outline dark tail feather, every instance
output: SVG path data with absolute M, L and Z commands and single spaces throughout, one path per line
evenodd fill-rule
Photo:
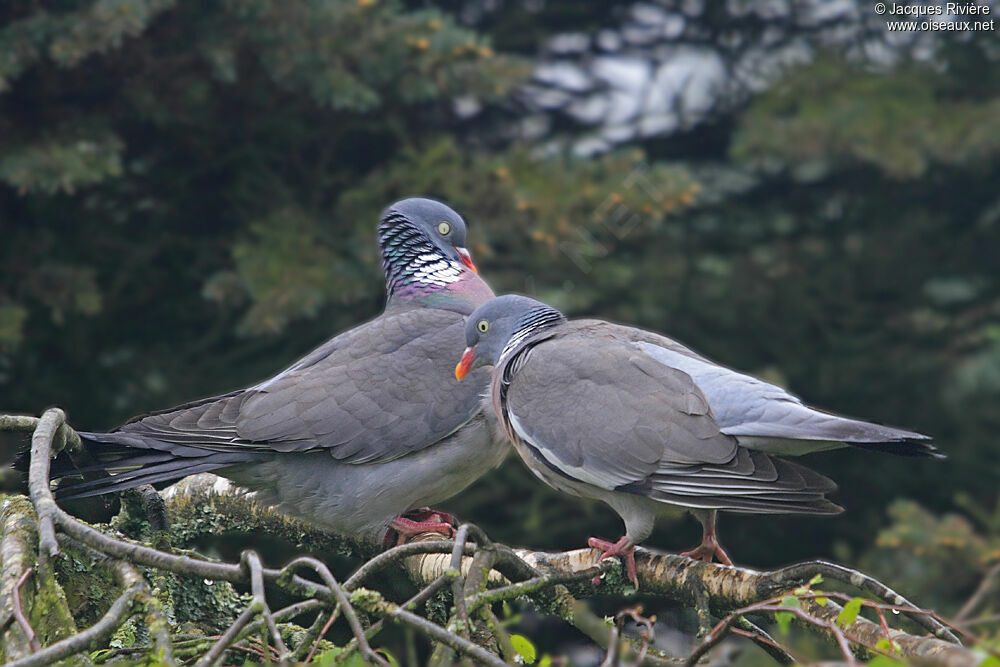
M 228 462 L 207 461 L 194 463 L 185 460 L 183 470 L 179 471 L 176 467 L 157 470 L 155 466 L 151 468 L 138 471 L 126 479 L 118 479 L 124 475 L 115 475 L 100 479 L 77 484 L 62 485 L 55 493 L 56 498 L 60 500 L 72 500 L 122 491 L 147 484 L 156 484 L 164 482 L 172 482 L 194 474 L 216 470 L 232 464 Z
M 115 434 L 88 434 L 81 434 L 85 451 L 70 455 L 64 454 L 53 460 L 50 472 L 51 479 L 60 481 L 54 495 L 60 500 L 70 500 L 123 491 L 147 484 L 161 484 L 175 481 L 194 474 L 218 470 L 232 465 L 259 460 L 268 455 L 262 452 L 221 452 L 184 445 L 146 440 L 140 448 L 114 441 Z M 27 471 L 30 455 L 26 452 L 20 455 L 15 463 L 16 468 Z M 81 477 L 83 481 L 69 481 L 70 477 Z
M 101 477 L 86 479 L 81 482 L 63 483 L 56 493 L 57 497 L 69 497 L 68 494 L 85 490 L 96 489 L 112 485 L 117 486 L 153 476 L 162 477 L 166 474 L 177 476 L 187 476 L 189 470 L 204 464 L 201 459 L 180 459 L 150 464 L 144 464 L 128 470 Z M 108 472 L 105 470 L 91 470 L 87 472 Z M 135 486 L 144 483 L 152 483 L 147 480 L 146 482 L 136 482 Z
M 894 442 L 865 443 L 861 442 L 853 442 L 847 443 L 853 447 L 869 451 L 892 454 L 907 457 L 931 458 L 942 460 L 948 457 L 939 452 L 937 448 L 927 440 L 908 439 Z

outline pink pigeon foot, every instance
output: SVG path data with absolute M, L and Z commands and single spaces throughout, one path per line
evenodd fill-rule
M 707 534 L 703 536 L 702 543 L 698 546 L 691 550 L 683 552 L 679 555 L 706 562 L 712 562 L 715 558 L 721 563 L 732 567 L 733 563 L 726 552 L 718 542 L 715 534 Z
M 424 521 L 441 522 L 449 524 L 454 528 L 457 528 L 459 524 L 458 519 L 452 514 L 439 510 L 435 510 L 429 507 L 421 507 L 406 512 L 401 516 L 414 521 Z
M 396 517 L 390 522 L 390 527 L 383 540 L 383 545 L 387 547 L 394 544 L 398 546 L 405 543 L 411 538 L 419 534 L 437 532 L 448 538 L 454 537 L 457 521 L 454 516 L 448 513 L 425 507 L 411 510 L 402 515 Z
M 637 576 L 637 571 L 634 558 L 634 552 L 635 544 L 625 536 L 624 536 L 614 543 L 594 537 L 589 538 L 588 545 L 592 548 L 598 549 L 603 552 L 599 559 L 599 561 L 609 557 L 616 556 L 621 557 L 626 569 L 627 575 L 637 591 L 639 587 Z M 599 583 L 600 577 L 596 577 L 592 580 L 595 585 Z

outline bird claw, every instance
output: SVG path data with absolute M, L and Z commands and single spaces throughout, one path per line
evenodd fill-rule
M 625 536 L 614 543 L 594 537 L 589 538 L 588 544 L 591 548 L 600 549 L 602 553 L 598 560 L 601 561 L 610 557 L 616 556 L 621 558 L 626 569 L 627 575 L 637 592 L 639 587 L 634 556 L 635 544 Z M 596 586 L 600 581 L 600 575 L 593 578 L 592 583 Z
M 704 536 L 702 543 L 693 549 L 680 553 L 680 555 L 697 560 L 710 563 L 717 559 L 721 564 L 732 566 L 733 562 L 714 536 Z
M 406 512 L 400 517 L 410 520 L 420 522 L 428 521 L 446 523 L 456 529 L 459 524 L 458 520 L 454 515 L 440 510 L 436 510 L 429 507 L 421 507 Z
M 398 546 L 406 543 L 412 538 L 423 533 L 439 533 L 448 538 L 453 538 L 457 524 L 456 518 L 449 513 L 435 510 L 427 507 L 407 511 L 404 515 L 397 516 L 391 521 L 390 526 L 383 540 L 383 547 Z

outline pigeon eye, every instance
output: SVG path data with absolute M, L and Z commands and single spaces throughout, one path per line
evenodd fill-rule
M 442 235 L 446 235 L 450 233 L 451 227 L 449 223 L 442 221 L 437 225 L 437 231 Z
M 489 324 L 486 320 L 482 320 L 477 323 L 477 329 L 482 333 L 486 333 L 489 329 Z

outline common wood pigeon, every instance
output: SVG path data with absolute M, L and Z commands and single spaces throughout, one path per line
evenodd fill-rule
M 428 530 L 448 531 L 445 513 L 419 511 L 408 519 L 402 514 L 450 498 L 503 460 L 508 444 L 497 442 L 479 397 L 488 389 L 489 373 L 485 369 L 461 384 L 453 377 L 453 349 L 463 344 L 465 316 L 494 295 L 478 274 L 466 248 L 466 226 L 461 216 L 440 202 L 416 197 L 395 203 L 383 212 L 377 234 L 389 294 L 384 312 L 375 319 L 334 337 L 277 375 L 245 389 L 197 401 L 135 419 L 109 433 L 80 433 L 86 441 L 103 444 L 93 449 L 101 464 L 74 472 L 109 471 L 112 476 L 61 487 L 60 497 L 83 497 L 176 479 L 211 470 L 258 494 L 261 501 L 325 529 L 375 542 L 385 538 L 390 525 L 402 536 Z
M 605 501 L 624 519 L 625 535 L 615 543 L 592 538 L 589 545 L 603 550 L 602 557 L 624 556 L 629 577 L 636 582 L 633 548 L 650 535 L 656 516 L 675 504 L 690 509 L 704 527 L 701 545 L 683 555 L 732 564 L 715 535 L 715 512 L 835 514 L 843 510 L 823 496 L 837 488 L 831 480 L 802 466 L 774 457 L 851 446 L 905 455 L 940 457 L 925 435 L 842 417 L 811 408 L 779 387 L 718 365 L 665 337 L 642 330 L 596 320 L 568 321 L 559 311 L 527 297 L 508 294 L 480 306 L 468 319 L 465 332 L 467 346 L 454 372 L 459 379 L 482 367 L 493 366 L 490 400 L 501 427 L 531 471 L 550 486 L 570 494 Z

